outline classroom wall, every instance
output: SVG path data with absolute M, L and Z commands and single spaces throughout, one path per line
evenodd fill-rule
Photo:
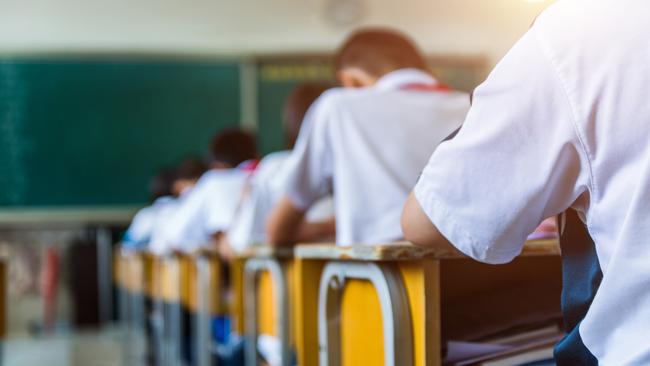
M 537 14 L 552 1 L 545 0 L 295 0 L 6 0 L 0 0 L 0 54 L 88 52 L 123 52 L 181 54 L 208 54 L 212 55 L 332 50 L 349 30 L 364 24 L 382 24 L 395 26 L 412 34 L 428 52 L 440 54 L 486 55 L 492 65 L 497 62 L 522 33 L 527 29 Z M 361 9 L 359 19 L 348 24 L 337 24 L 325 9 L 339 9 L 336 4 Z
M 265 72 L 256 72 L 264 59 L 278 67 L 275 57 L 257 58 L 255 64 L 238 56 L 293 53 L 331 53 L 350 30 L 362 25 L 391 25 L 412 34 L 428 54 L 487 58 L 488 69 L 500 59 L 549 1 L 511 0 L 23 0 L 0 0 L 0 132 L 0 170 L 13 172 L 0 178 L 0 206 L 24 207 L 78 205 L 138 204 L 147 200 L 146 181 L 161 166 L 170 165 L 190 154 L 202 154 L 213 131 L 236 122 L 258 127 L 263 152 L 282 149 L 281 104 L 293 86 L 302 79 L 282 73 L 278 79 L 267 78 Z M 436 71 L 444 81 L 453 85 L 454 73 L 471 73 L 469 90 L 484 77 L 485 65 L 480 61 L 480 70 L 455 70 L 459 59 L 451 57 L 451 72 Z M 359 18 L 346 20 L 327 15 L 327 9 L 347 9 L 358 9 Z M 45 171 L 40 161 L 44 155 L 49 159 Z M 175 132 L 192 123 L 183 136 Z M 104 141 L 111 141 L 113 149 L 105 150 Z M 344 19 L 355 11 L 342 11 Z

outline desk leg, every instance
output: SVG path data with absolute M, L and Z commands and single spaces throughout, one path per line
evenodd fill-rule
M 372 283 L 377 293 L 381 307 L 381 315 L 383 327 L 385 362 L 386 366 L 413 365 L 413 340 L 412 323 L 408 297 L 397 266 L 386 264 L 338 262 L 331 262 L 325 266 L 320 283 L 318 311 L 318 330 L 320 358 L 320 365 L 327 366 L 341 366 L 340 337 L 340 323 L 341 301 L 346 279 L 355 279 L 366 280 Z
M 295 259 L 295 266 L 294 277 L 296 293 L 296 310 L 295 308 L 296 320 L 295 329 L 298 360 L 298 365 L 318 365 L 318 285 L 326 261 Z
M 7 335 L 7 316 L 6 318 L 7 310 L 7 264 L 5 259 L 0 258 L 0 366 L 4 364 L 4 341 Z
M 151 321 L 154 335 L 154 344 L 155 364 L 163 366 L 167 364 L 166 355 L 165 330 L 165 306 L 162 294 L 162 278 L 161 274 L 162 268 L 160 260 L 156 260 L 153 265 L 154 265 L 153 277 L 152 280 L 154 284 L 152 297 L 153 305 L 153 313 L 151 317 Z
M 213 288 L 217 288 L 217 285 L 211 283 L 211 264 L 209 259 L 201 255 L 196 262 L 198 278 L 197 295 L 197 302 L 198 308 L 195 327 L 197 343 L 196 347 L 197 353 L 196 358 L 198 366 L 209 366 L 211 359 L 211 347 L 212 343 L 211 334 L 211 316 L 212 312 L 211 305 L 212 294 Z
M 164 259 L 164 266 L 171 269 L 167 271 L 171 274 L 164 279 L 171 279 L 174 296 L 170 296 L 174 299 L 163 299 L 163 339 L 163 361 L 162 365 L 169 365 L 171 366 L 182 365 L 182 354 L 181 350 L 183 338 L 182 333 L 183 326 L 182 321 L 182 303 L 181 299 L 182 289 L 181 290 L 182 282 L 180 276 L 180 262 L 178 258 L 173 257 Z
M 141 364 L 146 358 L 146 347 L 145 343 L 146 333 L 146 304 L 145 306 L 146 293 L 145 268 L 143 256 L 134 256 L 131 260 L 132 270 L 129 272 L 135 277 L 134 290 L 132 297 L 132 326 L 133 338 L 131 348 L 135 351 L 134 360 L 136 364 Z
M 412 320 L 414 351 L 414 366 L 438 366 L 442 364 L 441 356 L 441 330 L 440 305 L 441 301 L 440 292 L 440 271 L 439 261 L 432 260 L 406 261 L 397 263 L 409 298 Z
M 254 366 L 258 364 L 257 350 L 257 339 L 259 335 L 257 314 L 258 298 L 257 293 L 258 275 L 264 271 L 268 271 L 271 275 L 275 291 L 274 298 L 276 313 L 274 317 L 281 344 L 281 364 L 284 366 L 291 366 L 291 350 L 289 344 L 290 340 L 289 321 L 289 299 L 286 281 L 285 271 L 279 261 L 274 259 L 262 259 L 254 258 L 246 261 L 244 268 L 244 280 L 243 284 L 244 294 L 244 302 L 245 316 L 247 320 L 246 331 L 246 364 L 250 366 Z

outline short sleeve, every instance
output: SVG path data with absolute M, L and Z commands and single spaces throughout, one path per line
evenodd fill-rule
M 588 187 L 590 180 L 588 159 L 576 133 L 571 104 L 550 60 L 542 49 L 533 28 L 515 46 L 498 65 L 483 85 L 475 90 L 473 105 L 461 130 L 455 138 L 440 145 L 431 157 L 414 190 L 416 198 L 429 218 L 443 235 L 462 252 L 477 260 L 490 263 L 507 263 L 520 253 L 527 237 L 545 218 L 556 215 L 568 208 Z
M 242 201 L 239 209 L 228 231 L 228 236 L 231 246 L 236 252 L 240 253 L 242 252 L 253 243 L 255 224 L 255 204 L 249 195 L 245 197 L 242 197 Z
M 155 209 L 152 205 L 139 210 L 133 219 L 131 224 L 125 234 L 123 240 L 124 243 L 134 245 L 146 243 L 149 241 L 153 229 L 155 216 Z
M 211 185 L 204 198 L 203 207 L 202 220 L 204 224 L 205 234 L 208 238 L 214 234 L 219 232 L 223 232 L 228 230 L 233 220 L 239 206 L 246 180 L 246 175 L 242 172 L 232 172 L 226 176 L 214 180 Z
M 299 136 L 288 162 L 286 192 L 294 205 L 299 209 L 306 210 L 317 200 L 330 194 L 333 170 L 330 129 L 334 113 L 331 90 L 318 99 L 308 112 L 303 123 Z

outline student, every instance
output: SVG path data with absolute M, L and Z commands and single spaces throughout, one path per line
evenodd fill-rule
M 509 262 L 520 253 L 527 234 L 545 218 L 572 208 L 578 212 L 594 240 L 594 247 L 578 252 L 569 244 L 562 248 L 563 260 L 573 276 L 565 276 L 565 287 L 580 288 L 581 292 L 567 294 L 563 307 L 572 318 L 582 319 L 556 347 L 556 360 L 559 365 L 650 365 L 650 245 L 650 212 L 648 208 L 650 159 L 650 111 L 645 92 L 650 84 L 650 43 L 646 40 L 650 27 L 648 2 L 632 0 L 565 0 L 552 4 L 498 65 L 483 85 L 476 90 L 473 106 L 461 131 L 453 140 L 441 145 L 432 156 L 404 210 L 403 225 L 407 238 L 417 244 L 457 250 L 479 261 L 495 264 Z M 584 300 L 582 309 L 575 306 L 578 300 Z
M 199 179 L 206 171 L 208 167 L 202 159 L 194 158 L 190 158 L 182 161 L 177 170 L 177 176 L 172 187 L 172 190 L 174 197 L 182 197 L 188 193 L 197 183 Z
M 372 243 L 379 244 L 399 240 L 403 237 L 399 223 L 401 208 L 408 194 L 435 147 L 430 141 L 442 141 L 459 127 L 469 107 L 469 96 L 464 93 L 452 91 L 445 87 L 428 72 L 425 60 L 412 42 L 402 34 L 388 29 L 365 29 L 351 35 L 340 49 L 336 58 L 337 75 L 343 87 L 330 90 L 323 94 L 308 113 L 290 161 L 291 170 L 286 193 L 274 210 L 268 222 L 269 241 L 276 244 L 289 244 L 297 242 L 299 229 L 306 212 L 316 200 L 333 193 L 336 216 L 336 240 L 338 244 Z
M 262 160 L 248 183 L 235 219 L 228 233 L 220 244 L 220 253 L 227 258 L 231 258 L 255 244 L 268 244 L 265 229 L 266 220 L 270 211 L 282 196 L 286 187 L 288 159 L 297 138 L 304 116 L 311 105 L 329 86 L 315 83 L 306 83 L 297 86 L 290 94 L 284 106 L 283 127 L 285 134 L 286 150 L 269 154 Z M 301 230 L 300 241 L 310 241 L 333 237 L 335 230 L 334 216 L 331 198 L 322 201 L 308 213 L 309 218 Z
M 150 181 L 151 205 L 150 205 L 139 210 L 134 217 L 122 240 L 123 246 L 129 248 L 136 248 L 140 249 L 146 247 L 150 240 L 152 235 L 157 217 L 161 210 L 168 205 L 174 200 L 173 193 L 173 185 L 177 178 L 176 171 L 172 169 L 163 169 Z
M 195 185 L 199 179 L 207 169 L 206 165 L 201 159 L 191 158 L 183 161 L 176 170 L 174 180 L 171 189 L 172 196 L 157 210 L 155 217 L 152 221 L 151 226 L 151 233 L 148 243 L 148 249 L 154 253 L 159 253 L 164 252 L 164 248 L 159 246 L 161 241 L 159 239 L 161 235 L 164 235 L 164 231 L 173 215 Z
M 241 196 L 244 184 L 250 173 L 246 163 L 257 158 L 256 142 L 254 136 L 250 133 L 238 128 L 233 128 L 221 132 L 214 137 L 210 149 L 210 170 L 201 176 L 196 185 L 187 195 L 170 216 L 153 243 L 161 254 L 173 251 L 190 252 L 211 243 L 226 231 L 229 227 Z

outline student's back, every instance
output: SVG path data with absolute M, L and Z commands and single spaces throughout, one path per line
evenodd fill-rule
M 211 170 L 205 173 L 199 180 L 196 185 L 175 209 L 174 213 L 169 216 L 169 221 L 164 229 L 164 236 L 169 248 L 184 251 L 192 251 L 211 242 L 213 234 L 227 230 L 237 207 L 238 201 L 249 173 L 242 169 L 223 169 L 221 170 Z
M 148 245 L 157 222 L 162 212 L 173 203 L 174 199 L 173 186 L 178 177 L 176 172 L 172 169 L 163 169 L 155 176 L 150 183 L 150 188 L 152 204 L 139 210 L 134 217 L 130 225 L 123 238 L 123 245 L 130 248 L 136 248 L 140 249 L 144 248 Z
M 298 170 L 311 172 L 313 181 L 331 179 L 337 220 L 337 242 L 342 244 L 361 243 L 384 243 L 402 239 L 399 220 L 403 203 L 435 147 L 430 141 L 442 141 L 460 127 L 469 106 L 468 94 L 435 88 L 438 83 L 431 75 L 416 69 L 401 69 L 385 75 L 372 87 L 353 89 L 338 88 L 326 92 L 311 111 L 304 131 L 296 148 L 299 157 L 307 157 L 294 163 L 302 166 Z M 320 148 L 327 150 L 327 155 L 308 151 Z M 430 90 L 417 90 L 422 85 L 431 86 Z M 299 205 L 300 193 L 295 198 Z M 305 196 L 310 197 L 313 193 L 309 192 Z
M 650 87 L 650 6 L 646 0 L 611 0 L 591 1 L 579 0 L 559 3 L 540 19 L 537 44 L 564 89 L 567 106 L 566 114 L 556 116 L 575 126 L 573 142 L 577 153 L 572 162 L 582 167 L 580 174 L 573 182 L 573 194 L 582 195 L 576 207 L 586 216 L 590 234 L 595 240 L 599 263 L 604 276 L 596 298 L 580 329 L 584 342 L 602 364 L 650 364 L 650 238 L 650 211 L 647 206 L 650 200 L 650 104 L 647 97 Z
M 289 159 L 300 130 L 303 120 L 308 109 L 323 92 L 330 88 L 330 85 L 315 83 L 304 83 L 296 86 L 285 101 L 283 117 L 283 129 L 285 133 L 285 144 L 287 150 L 275 152 L 267 155 L 261 160 L 254 173 L 248 181 L 247 187 L 239 205 L 236 217 L 228 233 L 226 244 L 230 248 L 225 248 L 226 252 L 241 253 L 253 245 L 268 244 L 265 228 L 266 221 L 270 212 L 285 192 L 289 170 Z M 329 207 L 324 201 L 309 212 L 307 221 L 322 223 L 327 220 L 332 220 L 334 215 L 331 205 L 331 197 L 328 197 Z M 311 241 L 324 236 L 331 237 L 333 232 L 322 230 L 312 230 L 300 240 Z
M 333 192 L 335 200 L 337 243 L 342 245 L 359 243 L 380 244 L 401 239 L 400 217 L 402 205 L 436 145 L 460 127 L 469 107 L 469 97 L 463 93 L 449 91 L 428 72 L 425 60 L 414 44 L 404 35 L 388 29 L 365 29 L 351 35 L 338 52 L 336 59 L 338 77 L 344 88 L 330 90 L 318 100 L 308 114 L 295 149 L 291 156 L 292 172 L 286 198 L 278 205 L 269 223 L 269 231 L 274 242 L 295 242 L 295 233 L 291 232 L 292 218 L 298 217 L 319 198 Z
M 647 95 L 650 88 L 650 8 L 646 0 L 563 0 L 552 5 L 499 64 L 484 84 L 476 89 L 473 107 L 463 128 L 455 139 L 436 150 L 414 191 L 418 203 L 440 233 L 459 250 L 481 261 L 493 263 L 506 263 L 520 253 L 525 237 L 544 217 L 553 216 L 572 206 L 582 216 L 595 243 L 593 250 L 570 255 L 562 251 L 568 267 L 577 264 L 584 268 L 565 278 L 571 281 L 580 281 L 585 293 L 568 294 L 566 306 L 574 306 L 570 301 L 583 300 L 590 305 L 583 319 L 576 332 L 562 342 L 558 350 L 560 364 L 650 365 L 650 211 L 647 206 L 650 199 L 650 106 Z M 586 296 L 595 291 L 594 301 Z
M 251 171 L 241 166 L 247 161 L 257 157 L 256 143 L 253 135 L 238 128 L 233 128 L 221 132 L 214 137 L 210 147 L 210 170 L 203 174 L 194 187 L 183 197 L 170 215 L 157 235 L 153 244 L 159 253 L 165 253 L 173 250 L 187 252 L 195 250 L 202 246 L 211 244 L 213 240 L 228 229 L 234 216 L 245 182 Z

